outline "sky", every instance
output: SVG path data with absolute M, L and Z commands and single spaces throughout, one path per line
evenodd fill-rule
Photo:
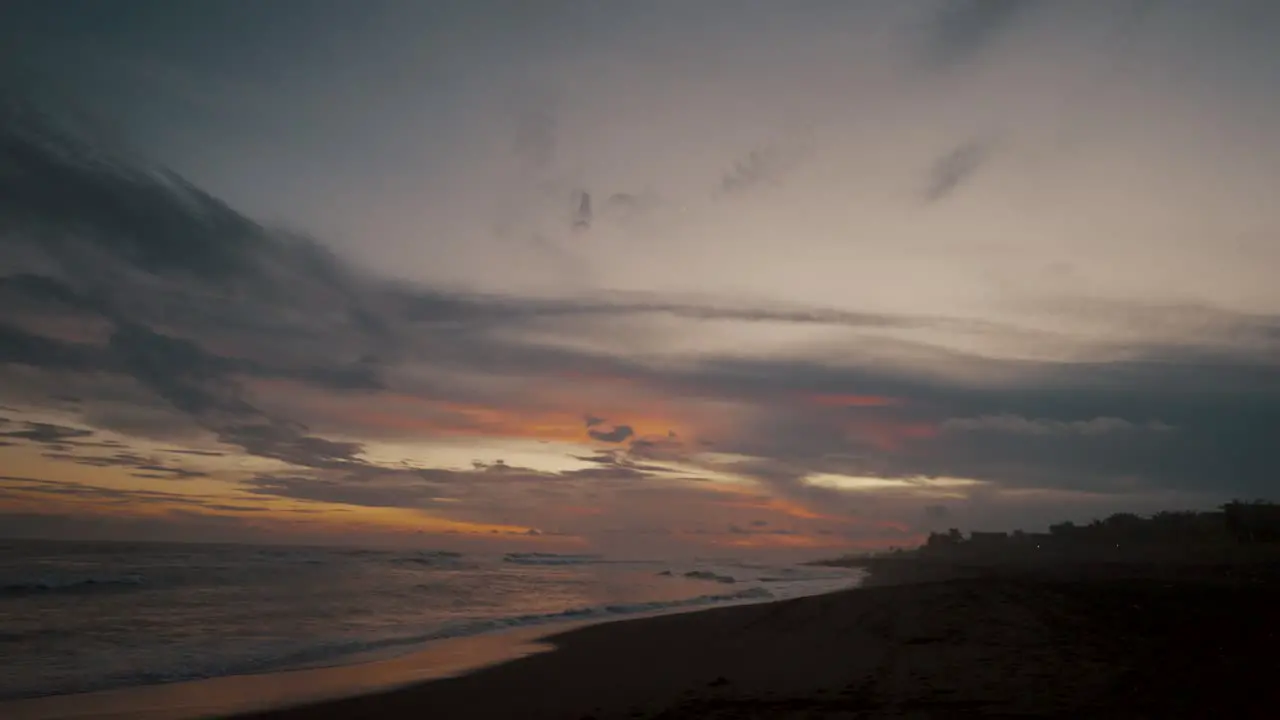
M 1027 529 L 1127 512 L 1211 507 L 1233 498 L 1273 497 L 1280 474 L 1280 206 L 1280 49 L 1280 7 L 1269 0 L 1071 2 L 1044 0 L 513 2 L 278 0 L 270 3 L 10 0 L 0 13 L 0 533 L 52 537 L 414 544 L 423 547 L 642 555 L 831 554 L 913 545 L 934 529 Z

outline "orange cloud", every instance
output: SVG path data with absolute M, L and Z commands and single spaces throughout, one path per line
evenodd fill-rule
M 922 423 L 910 423 L 860 420 L 850 423 L 847 427 L 849 434 L 856 439 L 870 443 L 881 450 L 890 451 L 900 450 L 908 441 L 934 438 L 941 432 L 936 424 Z
M 678 405 L 661 399 L 612 397 L 603 403 L 600 398 L 570 392 L 547 398 L 522 398 L 522 403 L 503 406 L 435 399 L 392 393 L 358 396 L 324 395 L 312 396 L 305 399 L 313 418 L 326 416 L 336 423 L 363 428 L 406 436 L 516 438 L 572 442 L 591 442 L 584 419 L 586 414 L 602 417 L 612 424 L 630 426 L 636 436 L 665 436 L 672 431 L 683 437 L 697 437 L 696 422 L 686 417 Z
M 784 499 L 765 496 L 756 496 L 748 499 L 725 501 L 717 503 L 723 507 L 775 512 L 791 518 L 811 520 L 819 520 L 839 522 L 848 522 L 851 518 L 826 515 L 815 512 L 798 503 Z
M 778 513 L 791 518 L 803 520 L 817 520 L 846 525 L 863 525 L 901 532 L 911 531 L 911 527 L 907 524 L 891 520 L 872 519 L 851 515 L 835 515 L 818 512 L 792 500 L 760 494 L 758 490 L 739 486 L 719 486 L 718 491 L 741 497 L 716 503 L 721 507 Z
M 759 534 L 755 535 L 734 536 L 716 540 L 713 544 L 728 547 L 757 549 L 786 548 L 842 549 L 846 551 L 862 551 L 885 550 L 895 547 L 913 547 L 924 543 L 925 538 L 923 534 L 896 535 L 891 537 L 871 537 L 851 539 L 836 535 L 780 535 Z
M 716 540 L 711 544 L 728 547 L 749 548 L 830 548 L 847 546 L 848 542 L 842 538 L 835 536 L 798 535 L 774 534 L 751 534 L 728 536 Z

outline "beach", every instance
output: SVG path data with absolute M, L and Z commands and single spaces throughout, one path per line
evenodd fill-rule
M 1097 565 L 1062 570 L 994 568 L 960 577 L 893 584 L 892 569 L 882 568 L 872 587 L 784 601 L 593 625 L 544 638 L 554 649 L 460 676 L 380 693 L 243 716 L 244 720 L 323 720 L 343 718 L 666 718 L 1130 717 L 1273 717 L 1280 687 L 1273 679 L 1275 642 L 1280 638 L 1280 583 L 1275 565 L 1227 568 Z
M 856 569 L 716 560 L 616 560 L 598 556 L 525 553 L 490 555 L 425 550 L 330 547 L 0 541 L 0 717 L 5 720 L 104 719 L 189 720 L 379 692 L 465 672 L 550 649 L 541 637 L 602 621 L 813 595 L 854 586 L 864 575 Z

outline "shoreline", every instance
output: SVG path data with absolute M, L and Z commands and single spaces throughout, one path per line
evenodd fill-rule
M 229 675 L 0 701 L 0 716 L 8 720 L 53 720 L 72 717 L 78 720 L 197 720 L 267 713 L 301 706 L 391 692 L 397 689 L 454 677 L 556 649 L 550 639 L 581 628 L 753 605 L 766 605 L 798 598 L 762 599 L 746 596 L 709 605 L 679 604 L 648 611 L 555 620 L 431 640 L 408 652 L 369 651 L 347 656 L 336 662 L 300 666 L 260 673 Z M 865 574 L 850 580 L 860 584 Z
M 68 694 L 33 697 L 0 702 L 0 716 L 8 720 L 53 720 L 63 718 L 85 720 L 196 720 L 200 718 L 226 717 L 393 690 L 399 687 L 446 678 L 555 648 L 541 639 L 559 629 L 564 631 L 592 621 L 568 622 L 526 627 L 431 641 L 422 649 L 393 657 L 371 658 L 352 657 L 351 662 L 246 675 L 232 675 Z
M 378 693 L 239 716 L 238 720 L 336 720 L 348 718 L 509 718 L 586 720 L 809 717 L 1203 717 L 1221 714 L 1239 718 L 1271 717 L 1280 695 L 1265 661 L 1280 636 L 1280 568 L 1266 565 L 1246 575 L 1221 573 L 1213 567 L 1172 574 L 1105 565 L 1058 574 L 1052 569 L 987 568 L 981 576 L 886 584 L 788 600 L 589 625 L 544 637 L 555 649 L 457 676 Z
M 490 642 L 494 654 L 444 669 L 437 648 L 391 660 L 294 672 L 297 684 L 313 693 L 265 703 L 252 685 L 280 687 L 285 673 L 197 681 L 220 703 L 189 712 L 96 702 L 79 713 L 3 715 L 14 720 L 48 720 L 53 717 L 164 720 L 202 716 L 257 720 L 325 720 L 416 717 L 600 720 L 805 717 L 1200 717 L 1225 713 L 1238 718 L 1270 717 L 1280 697 L 1264 662 L 1280 639 L 1280 563 L 1176 566 L 1078 563 L 1069 567 L 966 567 L 959 573 L 943 564 L 915 567 L 897 562 L 874 569 L 863 586 L 805 597 L 528 628 L 452 640 L 473 660 L 476 646 Z M 416 658 L 434 664 L 403 669 L 398 682 L 388 685 L 384 667 Z M 25 702 L 65 702 L 78 696 L 57 696 Z M 353 674 L 366 673 L 367 686 L 352 684 Z

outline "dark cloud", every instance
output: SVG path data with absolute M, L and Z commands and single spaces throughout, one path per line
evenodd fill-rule
M 108 456 L 85 454 L 82 448 L 76 448 L 77 452 L 63 451 L 42 453 L 45 458 L 73 463 L 93 467 L 121 467 L 134 469 L 133 476 L 143 478 L 181 480 L 212 477 L 207 472 L 173 466 L 133 452 L 123 451 Z
M 923 193 L 923 198 L 926 203 L 935 203 L 948 197 L 969 180 L 988 162 L 992 152 L 991 143 L 979 141 L 970 141 L 959 146 L 937 159 L 929 170 L 928 178 Z
M 578 194 L 577 204 L 578 204 L 574 217 L 572 225 L 572 229 L 577 232 L 581 232 L 590 229 L 594 217 L 590 192 L 583 191 Z
M 123 365 L 125 371 L 184 413 L 198 417 L 216 414 L 228 417 L 242 417 L 255 415 L 254 409 L 239 397 L 240 391 L 227 379 L 235 366 L 226 359 L 206 352 L 195 341 L 163 335 L 135 323 L 122 321 L 110 340 L 110 348 Z
M 139 466 L 139 470 L 143 470 L 146 472 L 137 472 L 131 473 L 132 476 L 140 478 L 172 480 L 181 480 L 205 478 L 210 478 L 210 474 L 204 472 L 179 468 L 156 466 Z
M 616 425 L 608 430 L 604 430 L 592 428 L 588 430 L 588 435 L 592 438 L 601 442 L 616 443 L 624 442 L 633 436 L 634 432 L 633 428 L 627 425 Z
M 0 363 L 9 363 L 27 365 L 36 367 L 69 370 L 87 370 L 94 369 L 102 364 L 101 354 L 93 349 L 51 339 L 0 323 Z
M 1267 356 L 1249 362 L 1190 362 L 1169 351 L 1157 360 L 1104 363 L 1008 363 L 1008 380 L 995 386 L 939 382 L 892 373 L 793 363 L 733 361 L 730 368 L 706 368 L 680 386 L 733 394 L 767 393 L 769 387 L 846 393 L 853 388 L 911 399 L 902 407 L 857 411 L 851 419 L 865 423 L 866 432 L 902 437 L 897 447 L 863 443 L 852 437 L 808 410 L 779 411 L 720 443 L 720 450 L 783 460 L 781 469 L 743 468 L 784 490 L 798 483 L 806 470 L 893 477 L 946 476 L 984 480 L 1006 487 L 1034 487 L 1128 493 L 1136 488 L 1210 492 L 1221 496 L 1267 494 L 1280 463 L 1269 444 L 1280 431 L 1280 366 Z M 960 432 L 953 418 L 987 418 Z M 1025 423 L 1006 418 L 1036 418 Z
M 643 458 L 634 454 L 629 448 L 615 448 L 601 451 L 591 456 L 573 456 L 577 459 L 592 463 L 596 466 L 561 472 L 556 477 L 562 479 L 599 481 L 633 481 L 649 479 L 658 474 L 670 473 L 670 469 L 661 465 L 643 462 Z
M 628 455 L 632 458 L 659 461 L 676 461 L 686 459 L 691 453 L 683 440 L 670 431 L 666 436 L 656 436 L 634 437 L 628 445 Z
M 0 432 L 0 437 L 18 439 L 38 443 L 52 445 L 63 445 L 71 441 L 87 438 L 94 434 L 92 430 L 42 422 L 25 422 L 22 430 Z
M 228 281 L 245 270 L 246 248 L 261 235 L 261 228 L 184 180 L 160 168 L 150 168 L 138 158 L 105 153 L 101 147 L 91 145 L 41 110 L 14 97 L 0 97 L 0 161 L 7 169 L 0 177 L 0 215 L 9 227 L 19 227 L 25 235 L 37 234 L 50 255 L 68 264 L 82 265 L 104 255 L 120 262 L 154 273 L 176 273 L 208 281 Z
M 105 347 L 66 342 L 0 324 L 0 361 L 56 370 L 115 373 L 131 377 L 199 426 L 251 453 L 312 467 L 355 462 L 358 446 L 310 437 L 295 423 L 266 415 L 248 400 L 238 378 L 248 376 L 284 378 L 338 390 L 381 388 L 377 351 L 386 351 L 386 326 L 358 295 L 360 282 L 329 253 L 304 238 L 268 231 L 177 177 L 134 158 L 90 146 L 39 111 L 10 100 L 0 112 L 0 155 L 8 171 L 0 174 L 0 254 L 17 272 L 4 277 L 0 290 L 7 298 L 52 306 L 110 323 L 113 328 Z M 362 351 L 354 359 L 337 359 L 332 351 L 317 352 L 321 343 L 329 347 L 346 333 Z M 243 356 L 210 351 L 204 341 L 220 341 Z M 139 469 L 156 475 L 178 472 L 157 467 Z
M 231 425 L 220 429 L 219 441 L 240 447 L 251 454 L 274 459 L 300 466 L 316 468 L 347 469 L 364 463 L 357 457 L 362 451 L 361 443 L 336 441 L 305 434 L 305 427 L 291 423 L 278 421 L 261 423 Z
M 1172 427 L 1159 421 L 1135 422 L 1115 417 L 1098 417 L 1086 420 L 1074 420 L 1070 421 L 1043 419 L 1032 419 L 1008 414 L 967 418 L 951 418 L 942 423 L 941 429 L 964 432 L 993 432 L 1020 435 L 1094 435 L 1140 431 L 1162 432 L 1173 431 Z
M 981 52 L 1003 33 L 1008 31 L 1020 17 L 1036 4 L 1038 0 L 947 0 L 939 4 L 939 9 L 932 20 L 924 54 L 925 62 L 932 67 L 947 67 L 968 61 Z
M 168 337 L 127 322 L 111 337 L 111 347 L 129 373 L 181 411 L 216 433 L 219 441 L 240 447 L 249 453 L 307 467 L 334 467 L 359 462 L 355 456 L 362 450 L 358 443 L 332 441 L 307 435 L 304 427 L 290 421 L 271 418 L 242 398 L 243 392 L 230 377 L 237 364 L 203 350 L 194 341 Z

